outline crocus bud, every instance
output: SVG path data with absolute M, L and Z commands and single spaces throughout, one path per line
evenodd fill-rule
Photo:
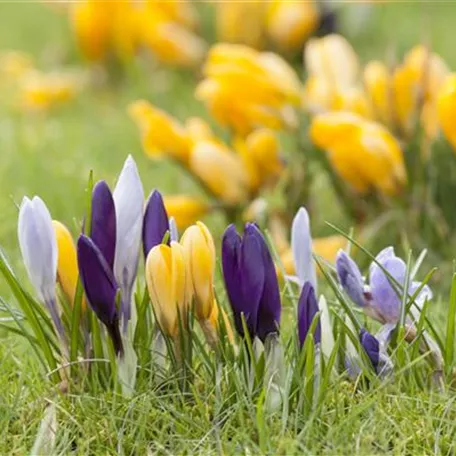
M 298 334 L 301 347 L 303 346 L 315 316 L 319 310 L 313 286 L 310 282 L 305 282 L 300 295 L 298 306 Z M 321 342 L 321 324 L 318 320 L 313 336 L 316 344 Z
M 61 223 L 55 220 L 52 222 L 57 242 L 58 254 L 57 279 L 71 306 L 74 302 L 74 301 L 79 273 L 77 261 L 76 248 L 71 234 L 67 228 Z
M 125 326 L 130 318 L 130 304 L 133 284 L 136 278 L 142 234 L 144 195 L 143 189 L 136 165 L 132 157 L 129 156 L 124 165 L 113 194 L 116 218 L 116 246 L 115 251 L 114 274 L 122 292 L 122 313 Z
M 456 129 L 454 124 L 454 120 L 456 117 L 456 74 L 453 73 L 446 78 L 438 93 L 437 106 L 439 123 L 445 137 L 456 151 Z
M 177 226 L 181 229 L 183 229 L 194 223 L 206 215 L 210 211 L 210 207 L 207 201 L 198 197 L 194 197 L 189 195 L 170 195 L 164 197 L 164 204 L 168 215 L 174 219 Z
M 170 246 L 162 244 L 156 246 L 152 248 L 148 255 L 146 263 L 146 278 L 147 286 L 157 321 L 161 330 L 164 334 L 173 338 L 177 337 L 179 330 L 179 317 L 184 325 L 188 308 L 189 292 L 187 280 L 186 266 L 184 248 L 176 242 L 171 242 Z
M 184 233 L 181 240 L 182 245 L 184 249 L 189 273 L 195 300 L 195 309 L 197 318 L 202 321 L 208 320 L 212 312 L 214 301 L 214 297 L 213 284 L 215 269 L 216 258 L 214 242 L 211 234 L 207 227 L 201 222 L 197 222 L 196 224 L 188 228 Z
M 360 332 L 359 339 L 360 337 L 360 342 L 362 346 L 369 358 L 375 371 L 377 372 L 379 364 L 380 356 L 380 346 L 378 340 L 366 330 L 363 327 Z
M 162 197 L 159 191 L 154 190 L 149 197 L 146 206 L 144 216 L 142 238 L 143 236 L 143 246 L 144 256 L 146 259 L 151 249 L 157 245 L 162 243 L 166 233 L 170 229 L 168 215 L 165 208 Z
M 50 214 L 44 202 L 37 195 L 31 200 L 25 196 L 19 209 L 18 230 L 18 236 L 20 248 L 26 270 L 33 285 L 41 300 L 47 303 L 51 301 L 55 301 L 55 287 L 58 261 L 57 244 Z
M 366 299 L 364 293 L 364 280 L 358 267 L 354 261 L 349 257 L 345 251 L 339 250 L 336 260 L 336 270 L 340 284 L 355 304 L 361 307 L 367 306 Z
M 387 125 L 391 124 L 394 116 L 394 112 L 392 90 L 392 76 L 386 65 L 382 62 L 378 61 L 371 61 L 365 66 L 363 75 L 364 85 L 367 92 L 373 113 L 381 122 Z
M 98 246 L 94 243 L 92 239 L 82 234 L 78 239 L 77 250 L 78 262 L 81 279 L 86 296 L 90 306 L 100 320 L 106 327 L 112 339 L 117 354 L 122 353 L 123 349 L 118 323 L 118 316 L 116 308 L 116 298 L 118 287 L 112 271 Z
M 261 233 L 254 224 L 246 224 L 243 237 L 238 234 L 234 225 L 229 225 L 224 234 L 222 248 L 222 261 L 225 284 L 229 300 L 233 311 L 236 330 L 242 337 L 244 333 L 242 321 L 242 314 L 251 337 L 258 336 L 263 342 L 267 335 L 278 330 L 280 320 L 281 306 L 277 278 L 274 265 L 266 243 Z
M 114 265 L 116 241 L 116 215 L 115 206 L 112 194 L 106 182 L 100 181 L 93 187 L 92 202 L 91 230 L 90 237 L 103 255 L 109 267 L 112 271 Z
M 310 228 L 309 217 L 307 211 L 304 207 L 301 207 L 293 219 L 291 234 L 291 242 L 294 262 L 296 274 L 302 286 L 306 282 L 310 282 L 314 290 L 316 290 L 317 284 L 316 271 L 314 261 L 312 254 L 312 240 Z

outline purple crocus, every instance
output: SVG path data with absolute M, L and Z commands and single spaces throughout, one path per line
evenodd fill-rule
M 116 298 L 118 286 L 113 274 L 112 270 L 101 251 L 92 239 L 82 234 L 78 240 L 77 249 L 78 263 L 81 280 L 87 299 L 93 311 L 106 327 L 112 339 L 116 353 L 122 353 L 122 343 L 119 329 L 118 316 L 116 306 Z
M 376 372 L 378 372 L 378 368 L 380 360 L 380 344 L 378 340 L 366 330 L 362 328 L 359 336 L 361 345 L 365 351 L 369 358 Z
M 143 228 L 143 245 L 144 257 L 146 258 L 151 249 L 157 245 L 161 244 L 167 231 L 171 230 L 170 229 L 168 216 L 165 208 L 162 196 L 159 191 L 154 190 L 148 198 L 144 215 Z
M 265 240 L 256 224 L 246 223 L 242 238 L 238 233 L 234 225 L 230 225 L 224 233 L 222 245 L 222 262 L 225 285 L 234 316 L 235 327 L 240 335 L 244 335 L 242 320 L 243 315 L 250 335 L 253 339 L 256 335 L 264 342 L 268 334 L 278 332 L 281 311 L 280 294 L 274 264 Z
M 308 281 L 304 283 L 299 300 L 298 307 L 298 334 L 301 348 L 303 346 L 315 316 L 319 310 L 314 288 L 311 283 Z M 313 335 L 315 344 L 321 343 L 321 323 L 318 321 Z
M 397 323 L 400 315 L 402 302 L 402 291 L 406 281 L 406 264 L 402 259 L 396 256 L 393 247 L 387 247 L 378 254 L 369 269 L 369 284 L 365 284 L 358 267 L 354 261 L 342 250 L 338 252 L 336 266 L 339 282 L 355 304 L 363 308 L 365 313 L 383 324 L 392 323 Z M 420 306 L 427 300 L 432 298 L 432 293 L 429 287 L 425 285 L 415 299 L 415 303 Z M 421 282 L 410 280 L 408 294 L 410 298 L 421 285 Z M 384 271 L 388 271 L 389 277 Z M 390 279 L 390 275 L 394 280 Z

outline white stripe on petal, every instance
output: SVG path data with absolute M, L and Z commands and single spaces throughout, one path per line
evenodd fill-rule
M 169 219 L 170 237 L 170 241 L 173 241 L 178 242 L 179 238 L 179 235 L 177 225 L 175 221 L 174 217 L 170 217 Z

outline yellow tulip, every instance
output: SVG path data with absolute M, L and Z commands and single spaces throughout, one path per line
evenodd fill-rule
M 211 209 L 208 203 L 203 199 L 186 195 L 172 195 L 164 197 L 164 202 L 167 214 L 175 219 L 176 223 L 179 228 L 184 228 L 194 223 L 208 213 Z
M 184 326 L 188 310 L 188 305 L 190 297 L 184 249 L 181 245 L 176 242 L 171 242 L 170 246 L 162 244 L 156 246 L 149 252 L 146 263 L 146 281 L 149 294 L 160 329 L 166 335 L 175 339 L 179 333 L 179 317 Z
M 289 2 L 281 0 L 276 0 L 268 3 L 267 23 L 268 35 L 275 44 L 281 48 L 287 50 L 295 50 L 301 48 L 306 39 L 315 31 L 319 23 L 319 14 L 317 6 L 314 1 L 293 2 Z
M 183 126 L 165 112 L 157 108 L 144 100 L 140 100 L 130 104 L 128 110 L 130 115 L 137 125 L 141 133 L 143 148 L 145 152 L 150 158 L 157 159 L 167 155 L 184 164 L 188 163 L 191 145 L 191 141 L 186 132 Z
M 189 170 L 199 178 L 210 191 L 228 205 L 234 205 L 244 201 L 248 195 L 248 177 L 241 160 L 239 156 L 232 152 L 225 146 L 213 141 L 201 141 L 196 144 L 192 150 L 189 162 Z
M 195 310 L 198 320 L 204 321 L 209 319 L 213 310 L 214 298 L 213 284 L 215 271 L 216 257 L 214 242 L 211 234 L 207 227 L 201 222 L 197 222 L 196 224 L 187 228 L 182 237 L 181 242 L 185 252 L 185 256 L 190 277 L 190 281 L 192 285 L 195 302 Z
M 455 126 L 456 112 L 456 74 L 453 73 L 447 77 L 439 92 L 437 103 L 438 120 L 443 133 L 446 138 L 456 151 L 456 130 Z

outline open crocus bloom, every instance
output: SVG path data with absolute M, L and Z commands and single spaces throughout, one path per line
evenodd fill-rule
M 369 283 L 366 285 L 357 264 L 342 250 L 337 254 L 336 266 L 339 282 L 355 304 L 363 308 L 366 314 L 384 324 L 396 324 L 400 316 L 402 301 L 402 293 L 406 280 L 406 264 L 402 259 L 396 256 L 393 247 L 387 247 L 376 256 L 376 261 L 372 263 L 369 269 Z M 415 304 L 420 308 L 426 300 L 432 299 L 432 290 L 425 284 L 415 298 Z M 407 292 L 410 297 L 422 286 L 421 282 L 410 280 Z M 388 277 L 385 271 L 390 275 Z

